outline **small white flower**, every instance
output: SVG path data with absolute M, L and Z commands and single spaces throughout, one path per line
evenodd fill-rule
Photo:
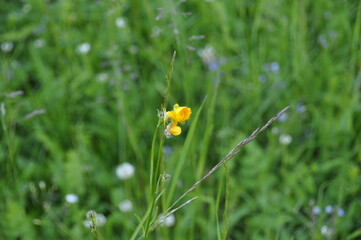
M 22 9 L 24 13 L 29 13 L 31 10 L 31 5 L 29 4 L 25 4 Z
M 37 109 L 30 113 L 25 116 L 24 115 L 24 119 L 28 119 L 38 115 L 45 114 L 46 112 L 46 110 L 44 109 Z
M 161 226 L 171 227 L 175 225 L 175 221 L 176 221 L 174 214 L 172 214 L 167 217 L 166 218 L 162 217 L 161 218 L 160 223 L 161 221 Z
M 131 45 L 133 46 L 130 46 L 129 50 L 132 55 L 133 53 L 133 55 L 138 53 L 139 51 L 138 47 L 135 45 Z
M 292 138 L 291 136 L 286 134 L 282 134 L 281 136 L 280 134 L 279 140 L 281 144 L 288 145 L 292 142 Z
M 118 17 L 120 18 L 116 18 L 115 23 L 118 28 L 124 28 L 126 24 L 126 23 L 124 19 L 125 18 Z
M 86 54 L 90 51 L 91 47 L 91 45 L 90 44 L 85 42 L 86 43 L 83 43 L 77 46 L 77 52 L 80 54 Z
M 38 226 L 42 225 L 42 221 L 39 219 L 34 218 L 32 221 L 34 225 L 40 225 Z
M 99 73 L 96 77 L 97 81 L 102 83 L 107 81 L 108 79 L 108 74 L 106 73 Z
M 314 206 L 312 209 L 312 213 L 315 215 L 319 215 L 321 212 L 321 208 L 318 206 Z
M 329 47 L 329 42 L 325 34 L 322 34 L 318 36 L 317 40 L 322 47 L 326 49 Z
M 164 30 L 158 27 L 154 27 L 152 31 L 151 37 L 153 38 L 159 36 L 163 31 Z
M 97 226 L 101 226 L 100 227 L 104 225 L 105 225 L 105 224 L 107 220 L 105 216 L 101 213 L 97 213 L 96 220 Z
M 44 190 L 46 187 L 46 183 L 45 182 L 41 180 L 41 182 L 40 180 L 38 184 L 40 189 Z
M 4 102 L 1 102 L 0 109 L 0 111 L 3 117 L 5 117 L 6 113 L 5 104 Z
M 25 92 L 21 90 L 16 90 L 18 91 L 14 91 L 7 94 L 5 95 L 9 98 L 14 98 L 18 96 L 23 94 Z
M 130 200 L 126 199 L 119 203 L 118 208 L 119 206 L 120 211 L 124 212 L 128 212 L 132 211 L 133 207 L 132 202 Z
M 71 204 L 78 202 L 79 199 L 77 195 L 75 194 L 67 194 L 65 197 L 66 201 Z
M 131 178 L 134 174 L 135 170 L 134 166 L 127 162 L 125 162 L 121 164 L 116 168 L 116 174 L 118 177 L 118 178 L 123 180 Z
M 209 63 L 210 63 L 215 60 L 215 52 L 213 47 L 209 45 L 208 44 L 205 48 L 198 50 L 198 54 L 201 58 L 204 64 L 209 65 Z
M 34 46 L 37 48 L 41 48 L 45 45 L 45 41 L 43 39 L 39 38 L 34 41 Z
M 93 210 L 88 210 L 90 211 L 87 211 L 86 215 L 87 219 L 91 220 L 95 218 L 96 218 L 97 213 Z
M 96 213 L 95 221 L 95 225 L 98 227 L 101 227 L 105 225 L 107 219 L 106 218 L 102 213 Z M 93 224 L 91 219 L 87 219 L 86 221 L 85 219 L 83 223 L 85 227 L 91 228 L 91 224 L 92 226 Z
M 321 234 L 327 237 L 331 237 L 333 233 L 333 230 L 327 226 L 325 225 L 321 227 Z
M 13 42 L 4 42 L 0 45 L 2 46 L 0 47 L 3 52 L 10 52 L 13 48 L 14 45 Z
M 83 224 L 84 224 L 85 227 L 90 228 L 91 224 L 92 224 L 91 220 L 84 220 Z
M 279 129 L 276 127 L 272 127 L 271 132 L 271 133 L 275 135 L 279 133 Z

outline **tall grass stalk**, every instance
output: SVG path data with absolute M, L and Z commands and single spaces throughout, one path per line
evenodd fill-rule
M 174 51 L 170 65 L 170 72 L 166 76 L 166 87 L 163 98 L 162 109 L 159 113 L 159 119 L 152 140 L 151 153 L 150 160 L 149 187 L 148 208 L 144 216 L 133 234 L 131 239 L 134 239 L 137 235 L 139 231 L 141 226 L 143 227 L 143 237 L 146 238 L 149 232 L 150 226 L 155 213 L 156 208 L 156 204 L 164 192 L 161 188 L 163 182 L 161 173 L 164 169 L 163 162 L 163 154 L 165 122 L 164 121 L 163 115 L 166 114 L 166 108 L 168 103 L 168 99 L 171 80 L 174 69 L 174 63 L 176 55 L 176 52 Z M 158 150 L 155 149 L 158 144 Z M 157 139 L 159 140 L 157 144 Z M 143 226 L 144 222 L 146 224 Z

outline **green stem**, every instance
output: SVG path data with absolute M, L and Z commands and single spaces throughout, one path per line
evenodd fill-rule
M 146 221 L 144 236 L 146 238 L 148 234 L 150 227 L 157 199 L 157 191 L 158 193 L 160 182 L 159 184 L 160 168 L 163 157 L 163 150 L 162 152 L 164 141 L 164 135 L 161 135 L 158 148 L 158 152 L 156 154 L 155 149 L 158 131 L 161 131 L 162 122 L 161 119 L 158 123 L 156 130 L 154 134 L 152 142 L 151 157 L 150 180 L 150 186 L 149 198 L 150 204 L 148 208 L 149 210 Z M 155 155 L 158 154 L 156 164 L 155 161 Z

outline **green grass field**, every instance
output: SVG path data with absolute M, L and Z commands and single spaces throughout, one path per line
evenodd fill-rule
M 62 239 L 223 239 L 286 239 L 337 239 L 348 240 L 361 238 L 361 2 L 357 0 L 238 0 L 161 1 L 129 0 L 34 0 L 12 1 L 0 0 L 0 238 L 5 240 Z M 178 203 L 178 207 L 192 198 L 197 198 L 171 215 L 161 225 L 151 229 L 150 224 L 199 179 L 206 174 L 238 143 L 287 106 L 292 107 L 268 128 Z M 156 131 L 158 119 L 157 110 L 161 110 L 167 91 L 169 112 L 175 103 L 192 108 L 191 118 L 182 126 L 182 134 L 170 138 L 163 138 L 163 123 Z M 156 182 L 161 173 L 160 187 L 156 192 Z M 88 210 L 95 210 L 96 216 L 87 216 Z M 167 75 L 171 80 L 167 89 Z M 171 63 L 175 51 L 175 61 Z

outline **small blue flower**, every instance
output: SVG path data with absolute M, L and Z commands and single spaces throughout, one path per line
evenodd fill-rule
M 173 152 L 173 151 L 172 147 L 168 145 L 164 145 L 163 147 L 163 151 L 166 156 L 168 156 L 172 154 Z
M 297 105 L 296 109 L 298 113 L 304 113 L 306 110 L 306 106 L 303 104 L 301 103 Z
M 343 217 L 345 213 L 345 211 L 341 208 L 339 208 L 337 212 L 337 213 L 339 217 Z
M 211 61 L 208 65 L 208 68 L 211 72 L 212 70 L 212 72 L 217 70 L 219 65 L 217 61 L 215 60 Z
M 325 212 L 327 213 L 331 213 L 333 209 L 333 207 L 329 205 L 327 207 L 326 205 Z
M 271 62 L 270 64 L 270 68 L 271 72 L 275 72 L 274 73 L 279 71 L 280 68 L 278 62 Z
M 278 120 L 281 122 L 284 122 L 288 120 L 288 116 L 287 113 L 285 113 L 281 115 Z
M 259 82 L 264 83 L 267 81 L 267 77 L 266 76 L 262 74 L 262 75 L 259 76 Z

